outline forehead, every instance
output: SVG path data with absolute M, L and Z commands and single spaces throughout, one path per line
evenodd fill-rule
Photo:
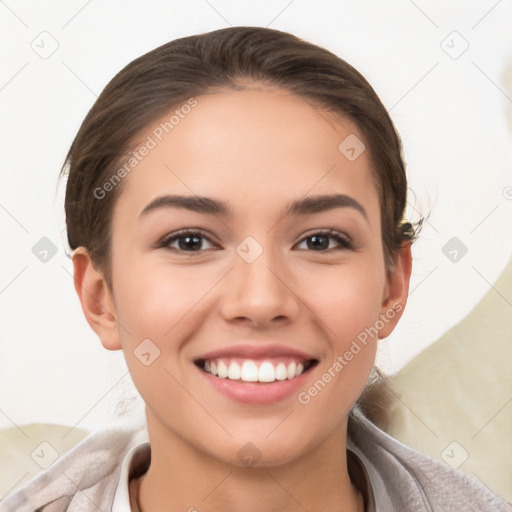
M 178 106 L 148 127 L 141 135 L 135 149 L 152 146 L 125 179 L 124 189 L 119 200 L 141 211 L 157 194 L 168 193 L 192 194 L 221 197 L 239 207 L 255 201 L 271 204 L 291 200 L 304 195 L 331 193 L 334 187 L 347 194 L 366 197 L 366 202 L 378 202 L 371 171 L 369 153 L 365 148 L 364 138 L 357 126 L 350 118 L 332 114 L 314 105 L 302 97 L 282 89 L 256 86 L 238 90 L 218 90 L 196 97 L 193 108 Z

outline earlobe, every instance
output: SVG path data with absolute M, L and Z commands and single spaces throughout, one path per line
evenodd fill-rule
M 118 325 L 116 318 L 115 306 L 111 292 L 102 273 L 95 268 L 89 253 L 84 247 L 79 247 L 74 252 L 72 258 L 74 270 L 74 281 L 75 289 L 79 297 L 86 320 L 99 337 L 104 347 L 109 350 L 118 350 L 122 348 L 120 341 Z
M 390 335 L 396 326 L 403 313 L 407 300 L 409 289 L 409 285 L 412 268 L 411 242 L 408 241 L 403 243 L 395 258 L 395 265 L 388 275 L 387 282 L 382 304 L 380 318 L 383 325 L 378 334 L 379 339 L 383 339 Z

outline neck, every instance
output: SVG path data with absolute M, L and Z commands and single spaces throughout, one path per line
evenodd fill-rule
M 215 459 L 196 449 L 161 425 L 148 419 L 148 430 L 151 446 L 151 464 L 146 474 L 141 478 L 138 501 L 141 512 L 202 512 L 222 510 L 226 512 L 275 512 L 285 510 L 292 512 L 317 511 L 355 512 L 364 511 L 362 496 L 353 485 L 348 474 L 346 454 L 346 419 L 319 445 L 304 455 L 290 462 L 278 466 L 256 467 L 240 467 Z

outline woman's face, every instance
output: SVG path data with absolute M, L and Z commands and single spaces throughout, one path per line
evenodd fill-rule
M 118 322 L 100 336 L 107 349 L 123 349 L 132 378 L 144 401 L 152 438 L 178 439 L 202 453 L 232 464 L 244 465 L 251 458 L 268 465 L 287 463 L 322 445 L 334 434 L 345 436 L 347 413 L 362 391 L 373 366 L 378 338 L 388 336 L 398 319 L 406 298 L 386 276 L 381 239 L 379 199 L 371 175 L 369 153 L 362 147 L 363 136 L 351 119 L 340 120 L 284 90 L 251 88 L 238 91 L 222 91 L 197 97 L 197 105 L 165 131 L 158 121 L 139 137 L 150 148 L 127 177 L 114 211 L 112 223 L 112 296 L 107 292 L 108 307 Z M 230 374 L 228 378 L 205 372 L 205 367 Z M 307 370 L 297 377 L 302 364 Z

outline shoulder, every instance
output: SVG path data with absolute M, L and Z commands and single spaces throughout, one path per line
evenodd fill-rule
M 97 506 L 113 501 L 119 479 L 121 464 L 125 455 L 136 445 L 148 440 L 146 427 L 139 422 L 123 420 L 112 424 L 100 430 L 93 432 L 48 468 L 11 495 L 7 496 L 0 504 L 0 512 L 30 512 L 41 511 L 48 512 L 97 510 Z M 80 492 L 87 489 L 87 493 Z M 96 508 L 92 503 L 97 503 Z
M 512 508 L 480 482 L 407 446 L 385 433 L 367 419 L 356 406 L 350 414 L 348 430 L 349 446 L 360 458 L 368 474 L 373 492 L 377 510 L 405 510 L 413 512 L 457 512 L 461 511 L 496 512 L 511 512 Z

